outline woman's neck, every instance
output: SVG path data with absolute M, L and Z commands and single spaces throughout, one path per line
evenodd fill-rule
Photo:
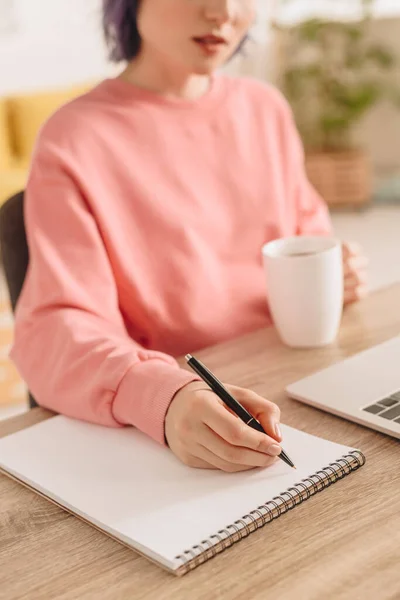
M 180 72 L 178 67 L 168 68 L 160 62 L 148 59 L 143 51 L 139 56 L 131 61 L 118 77 L 132 84 L 167 97 L 191 100 L 195 100 L 206 94 L 210 86 L 210 75 L 205 75 L 193 74 Z

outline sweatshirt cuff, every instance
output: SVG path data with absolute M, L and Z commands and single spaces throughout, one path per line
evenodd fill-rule
M 170 404 L 175 394 L 186 385 L 192 382 L 202 380 L 195 374 L 175 366 L 170 365 L 158 359 L 150 359 L 133 365 L 125 375 L 120 384 L 113 402 L 113 417 L 122 425 L 133 425 L 163 445 L 166 445 L 164 429 L 165 417 Z

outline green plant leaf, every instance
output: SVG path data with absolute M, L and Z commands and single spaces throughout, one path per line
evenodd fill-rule
M 317 18 L 313 18 L 303 22 L 296 28 L 301 39 L 305 41 L 312 42 L 316 42 L 324 26 L 323 20 Z
M 343 29 L 346 34 L 351 41 L 356 42 L 360 41 L 363 38 L 364 34 L 363 29 L 358 26 L 351 24 L 349 25 L 344 25 Z
M 321 74 L 322 67 L 318 64 L 312 64 L 308 65 L 305 65 L 301 67 L 291 68 L 287 69 L 284 75 L 284 87 L 285 93 L 290 101 L 295 101 L 300 99 L 313 79 L 316 83 L 321 78 L 322 72 Z
M 325 133 L 329 133 L 341 131 L 348 129 L 350 123 L 349 119 L 344 116 L 326 114 L 321 116 L 320 124 L 322 129 Z
M 331 21 L 319 18 L 312 18 L 293 26 L 286 26 L 282 34 L 286 39 L 283 45 L 286 56 L 286 67 L 282 83 L 288 100 L 291 104 L 300 131 L 309 147 L 343 148 L 350 144 L 352 128 L 371 108 L 384 98 L 391 101 L 400 108 L 400 80 L 391 75 L 391 71 L 398 61 L 396 55 L 384 42 L 379 44 L 370 41 L 369 30 L 374 0 L 353 0 L 362 10 L 362 17 L 358 22 L 340 21 Z M 324 0 L 333 4 L 338 0 Z
M 382 90 L 379 85 L 367 82 L 352 86 L 347 86 L 339 84 L 332 89 L 332 96 L 339 107 L 350 110 L 356 118 L 357 114 L 362 114 L 367 109 L 374 105 L 381 96 L 382 94 Z
M 394 66 L 396 61 L 394 54 L 384 47 L 379 45 L 373 45 L 368 48 L 365 54 L 367 59 L 375 63 L 379 66 L 386 69 L 390 69 Z

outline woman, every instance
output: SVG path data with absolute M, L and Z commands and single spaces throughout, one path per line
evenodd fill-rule
M 229 78 L 215 73 L 240 47 L 254 19 L 256 0 L 105 0 L 103 24 L 113 60 L 127 60 L 127 67 L 117 79 L 108 79 L 52 116 L 39 135 L 26 192 L 26 222 L 30 254 L 30 267 L 16 314 L 16 330 L 12 356 L 38 403 L 54 411 L 107 426 L 134 426 L 170 448 L 188 466 L 235 471 L 270 465 L 280 452 L 279 408 L 248 390 L 229 388 L 261 421 L 268 435 L 253 431 L 226 410 L 195 375 L 178 367 L 175 357 L 271 324 L 266 303 L 260 249 L 266 241 L 281 236 L 331 233 L 331 225 L 326 207 L 309 184 L 304 173 L 302 149 L 289 108 L 277 91 L 257 81 Z M 345 247 L 346 301 L 353 301 L 363 294 L 364 260 Z

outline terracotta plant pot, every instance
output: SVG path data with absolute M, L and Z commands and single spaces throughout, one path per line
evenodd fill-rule
M 360 207 L 370 203 L 372 196 L 372 173 L 370 163 L 366 152 L 357 150 L 337 152 L 312 152 L 306 154 L 306 169 L 309 180 L 330 207 Z

